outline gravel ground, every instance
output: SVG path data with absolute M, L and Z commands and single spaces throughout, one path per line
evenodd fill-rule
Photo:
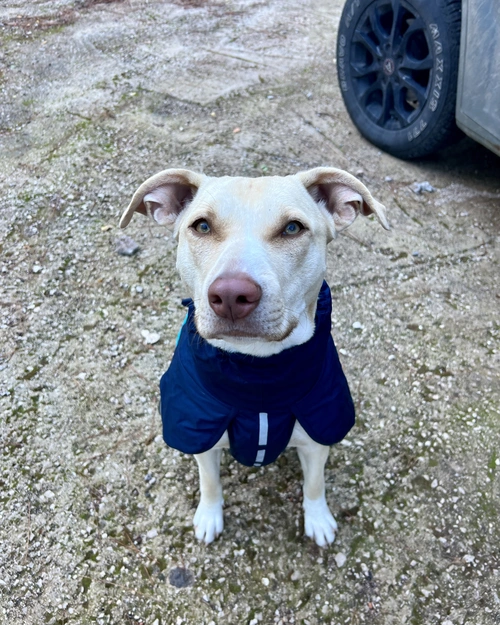
M 0 189 L 2 200 L 0 215 L 0 622 L 12 625 L 112 623 L 128 625 L 305 624 L 482 625 L 500 623 L 499 272 L 500 160 L 467 139 L 438 157 L 408 164 L 382 154 L 359 137 L 343 109 L 334 69 L 335 34 L 342 5 L 340 0 L 201 1 L 3 0 L 0 10 Z M 357 425 L 345 441 L 332 449 L 327 469 L 327 498 L 340 526 L 335 544 L 322 550 L 303 536 L 299 461 L 290 449 L 271 467 L 248 470 L 225 455 L 221 469 L 226 501 L 224 535 L 208 548 L 195 542 L 191 522 L 199 494 L 194 460 L 164 446 L 157 409 L 159 376 L 167 368 L 183 313 L 180 301 L 185 293 L 175 271 L 175 245 L 167 231 L 138 217 L 127 231 L 133 241 L 119 241 L 118 218 L 136 187 L 148 176 L 165 167 L 184 166 L 210 174 L 259 175 L 291 173 L 319 165 L 340 166 L 359 176 L 387 209 L 393 229 L 387 234 L 371 220 L 360 221 L 330 248 L 328 277 L 334 300 L 334 335 L 357 407 Z M 435 189 L 416 193 L 411 186 L 425 180 Z

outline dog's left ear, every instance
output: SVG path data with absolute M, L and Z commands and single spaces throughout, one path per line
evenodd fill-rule
M 369 191 L 361 181 L 345 171 L 333 168 L 317 168 L 299 173 L 296 175 L 316 202 L 322 202 L 327 210 L 333 217 L 336 232 L 341 231 L 351 225 L 359 214 L 366 216 L 374 214 L 385 229 L 390 229 L 385 213 L 385 207 L 373 198 Z

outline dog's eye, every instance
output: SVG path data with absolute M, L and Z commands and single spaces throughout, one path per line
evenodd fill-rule
M 211 229 L 208 223 L 205 219 L 199 219 L 192 224 L 191 227 L 192 228 L 197 232 L 201 234 L 207 234 L 209 233 Z
M 293 222 L 288 223 L 284 229 L 283 234 L 284 235 L 289 236 L 293 236 L 299 234 L 304 228 L 304 227 L 300 222 L 296 221 L 291 221 Z

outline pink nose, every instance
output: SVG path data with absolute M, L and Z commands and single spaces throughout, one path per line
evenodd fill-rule
M 234 321 L 247 317 L 259 304 L 262 294 L 261 287 L 245 273 L 237 273 L 233 274 L 223 274 L 212 283 L 208 290 L 208 297 L 209 303 L 214 312 L 220 317 Z

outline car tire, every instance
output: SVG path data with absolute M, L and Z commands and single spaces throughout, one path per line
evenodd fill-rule
M 337 51 L 337 69 L 340 88 L 349 115 L 360 132 L 372 143 L 397 157 L 408 159 L 425 156 L 452 143 L 460 134 L 455 123 L 455 112 L 459 55 L 461 11 L 461 0 L 348 0 L 344 7 L 338 32 Z

